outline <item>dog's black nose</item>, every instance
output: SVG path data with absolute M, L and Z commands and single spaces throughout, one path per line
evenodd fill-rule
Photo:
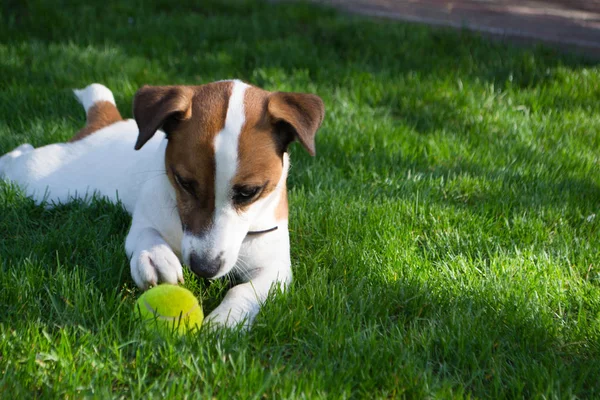
M 195 253 L 191 253 L 189 263 L 191 270 L 198 276 L 204 278 L 211 278 L 215 276 L 219 271 L 222 264 L 222 260 L 221 256 L 216 257 L 215 259 L 209 260 L 202 258 Z

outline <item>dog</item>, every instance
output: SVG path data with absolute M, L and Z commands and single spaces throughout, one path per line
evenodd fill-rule
M 285 290 L 292 278 L 288 224 L 288 203 L 286 181 L 290 164 L 287 146 L 297 140 L 311 155 L 315 156 L 315 136 L 323 120 L 325 111 L 323 101 L 314 94 L 267 91 L 238 80 L 227 80 L 196 86 L 143 86 L 136 92 L 133 103 L 134 119 L 123 120 L 116 106 L 113 93 L 103 85 L 95 84 L 74 92 L 86 111 L 86 125 L 69 142 L 52 144 L 35 149 L 29 144 L 23 144 L 0 158 L 0 177 L 17 185 L 37 203 L 49 205 L 100 196 L 123 206 L 133 217 L 124 248 L 130 260 L 131 275 L 137 286 L 145 290 L 161 282 L 176 284 L 183 282 L 182 261 L 200 278 L 216 279 L 232 273 L 240 282 L 228 291 L 222 301 L 205 319 L 214 326 L 249 328 L 271 289 Z

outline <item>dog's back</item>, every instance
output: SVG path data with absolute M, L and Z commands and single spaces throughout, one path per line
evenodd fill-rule
M 82 90 L 76 90 L 75 93 L 85 109 L 88 117 L 86 126 L 75 135 L 70 143 L 57 143 L 35 149 L 28 145 L 23 145 L 0 158 L 0 175 L 17 184 L 38 203 L 44 201 L 65 203 L 73 198 L 90 198 L 95 194 L 103 196 L 114 202 L 120 200 L 128 211 L 132 212 L 140 185 L 151 177 L 157 163 L 156 157 L 160 158 L 164 152 L 157 152 L 161 139 L 159 135 L 140 151 L 134 151 L 134 145 L 139 131 L 134 120 L 122 120 L 114 104 L 114 99 L 109 89 L 101 85 L 93 84 Z

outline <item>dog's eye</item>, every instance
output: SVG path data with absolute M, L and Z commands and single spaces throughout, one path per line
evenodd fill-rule
M 235 204 L 240 205 L 247 204 L 257 196 L 262 190 L 265 186 L 234 186 L 233 191 L 233 200 Z
M 176 173 L 174 173 L 174 177 L 177 184 L 184 190 L 190 194 L 194 194 L 195 192 L 194 185 L 193 181 L 184 180 L 183 178 Z

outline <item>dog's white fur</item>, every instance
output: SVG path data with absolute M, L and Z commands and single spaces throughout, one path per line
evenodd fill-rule
M 78 141 L 67 143 L 52 144 L 35 149 L 30 145 L 22 145 L 0 158 L 0 177 L 16 183 L 38 203 L 64 203 L 76 198 L 90 199 L 92 195 L 100 195 L 115 203 L 119 201 L 132 216 L 132 224 L 124 245 L 130 260 L 132 277 L 137 285 L 144 289 L 161 281 L 175 284 L 183 281 L 181 258 L 187 263 L 192 252 L 223 254 L 224 262 L 216 278 L 233 271 L 245 281 L 229 290 L 222 303 L 206 317 L 212 324 L 231 327 L 243 323 L 249 326 L 272 287 L 284 288 L 292 279 L 288 226 L 287 219 L 275 221 L 275 209 L 285 187 L 289 161 L 285 153 L 283 172 L 276 190 L 263 199 L 258 200 L 243 214 L 234 211 L 227 193 L 237 166 L 237 140 L 245 120 L 243 100 L 246 84 L 235 80 L 224 127 L 215 139 L 216 177 L 216 198 L 214 222 L 208 234 L 200 237 L 184 234 L 177 211 L 175 191 L 165 172 L 165 150 L 168 143 L 163 134 L 156 134 L 138 152 L 133 149 L 138 133 L 138 128 L 134 120 L 116 122 Z M 87 111 L 98 101 L 115 102 L 111 91 L 102 85 L 94 84 L 74 93 Z M 255 236 L 245 236 L 249 230 L 262 230 L 278 225 L 275 231 Z

